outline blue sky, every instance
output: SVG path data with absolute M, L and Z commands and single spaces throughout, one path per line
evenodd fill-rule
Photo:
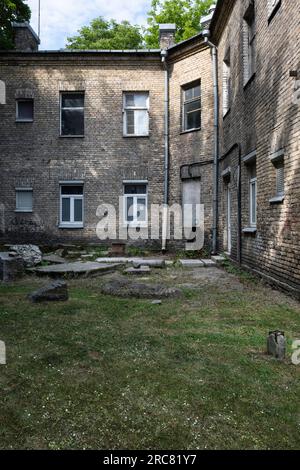
M 119 21 L 124 20 L 128 20 L 134 24 L 146 24 L 146 13 L 150 8 L 151 0 L 127 0 L 126 2 L 121 0 L 41 0 L 41 43 L 40 50 L 60 49 L 65 47 L 67 37 L 74 35 L 81 26 L 86 25 L 94 18 L 98 16 L 103 16 L 108 19 L 113 18 Z M 28 0 L 27 2 L 32 11 L 31 24 L 35 31 L 38 32 L 38 0 Z

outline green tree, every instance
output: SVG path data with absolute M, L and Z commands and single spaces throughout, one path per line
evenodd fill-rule
M 11 49 L 14 47 L 13 42 L 13 31 L 11 23 L 15 21 L 20 22 L 25 21 L 29 21 L 31 16 L 31 11 L 28 5 L 22 0 L 0 0 L 0 50 L 7 49 Z
M 142 47 L 143 43 L 141 28 L 136 25 L 132 25 L 127 21 L 123 21 L 119 24 L 114 20 L 107 21 L 102 17 L 98 17 L 91 22 L 89 26 L 82 27 L 76 36 L 68 38 L 67 49 L 78 49 L 82 50 L 91 49 L 133 49 Z
M 152 7 L 148 14 L 148 27 L 145 31 L 145 42 L 147 47 L 154 48 L 159 47 L 159 23 L 175 23 L 177 28 L 176 35 L 176 43 L 187 39 L 200 32 L 201 29 L 200 22 L 201 17 L 207 14 L 210 6 L 214 3 L 214 0 L 152 0 Z

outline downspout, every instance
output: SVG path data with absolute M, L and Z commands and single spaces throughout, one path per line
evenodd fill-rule
M 166 49 L 163 49 L 161 52 L 162 63 L 164 67 L 165 71 L 164 78 L 164 192 L 163 203 L 162 226 L 162 251 L 165 251 L 167 246 L 168 220 L 168 204 L 169 182 L 169 71 L 168 66 L 166 61 L 168 53 Z
M 204 38 L 204 42 L 210 46 L 212 53 L 213 90 L 214 100 L 214 144 L 213 167 L 213 224 L 212 233 L 213 237 L 212 244 L 212 254 L 217 254 L 218 248 L 218 194 L 219 158 L 219 107 L 218 84 L 218 66 L 217 47 L 213 43 L 209 41 L 209 30 L 203 31 Z

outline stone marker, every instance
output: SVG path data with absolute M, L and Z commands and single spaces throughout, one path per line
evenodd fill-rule
M 55 264 L 62 264 L 66 263 L 66 260 L 63 258 L 55 254 L 51 254 L 53 255 L 44 255 L 43 257 L 43 261 L 50 262 L 48 263 Z
M 42 259 L 42 253 L 38 246 L 29 244 L 28 245 L 24 244 L 25 245 L 14 245 L 10 246 L 10 251 L 12 251 L 16 253 L 23 258 L 25 266 L 26 267 L 33 267 L 41 263 Z
M 0 253 L 0 281 L 10 282 L 16 280 L 20 278 L 24 275 L 24 263 L 23 259 L 15 253 L 13 254 L 6 252 L 2 252 L 4 253 Z
M 68 301 L 68 288 L 66 282 L 58 280 L 28 295 L 28 297 L 32 302 L 36 303 L 40 302 L 57 301 Z
M 267 341 L 267 351 L 269 355 L 271 355 L 280 360 L 282 360 L 285 358 L 286 346 L 286 342 L 284 334 L 284 332 L 277 330 L 272 332 L 270 332 Z
M 134 259 L 136 260 L 132 261 L 134 267 L 137 268 L 141 267 L 142 266 L 146 266 L 156 268 L 163 268 L 166 266 L 165 261 L 166 260 L 156 259 Z
M 224 256 L 220 255 L 215 255 L 217 256 L 212 256 L 211 259 L 216 262 L 216 263 L 221 265 L 225 263 L 226 262 L 226 258 Z

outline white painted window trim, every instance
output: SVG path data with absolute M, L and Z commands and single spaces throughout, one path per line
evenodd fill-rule
M 256 228 L 257 222 L 257 177 L 252 177 L 249 182 L 250 190 L 249 194 L 250 196 L 250 218 L 249 216 L 250 222 L 250 227 L 255 228 Z M 255 219 L 254 221 L 252 217 L 253 215 L 253 192 L 255 189 Z
M 123 136 L 126 137 L 148 137 L 150 133 L 150 96 L 149 91 L 127 91 L 123 92 Z M 139 134 L 135 132 L 134 134 L 128 134 L 127 131 L 127 111 L 146 111 L 147 113 L 147 130 L 148 131 L 143 134 Z M 129 94 L 135 94 L 133 95 L 142 94 L 147 95 L 146 106 L 147 107 L 130 106 L 126 106 L 126 95 L 128 95 Z
M 16 117 L 15 121 L 19 123 L 30 123 L 34 122 L 34 100 L 31 98 L 17 98 L 16 101 Z M 32 111 L 33 117 L 29 119 L 19 117 L 19 103 L 22 102 L 32 102 Z
M 71 182 L 69 181 L 65 183 L 60 183 L 60 211 L 59 228 L 83 228 L 84 226 L 84 189 L 83 184 L 75 182 Z M 77 194 L 75 195 L 63 195 L 62 192 L 62 188 L 63 186 L 67 186 L 74 185 L 82 186 L 83 192 L 82 196 Z M 70 222 L 62 221 L 62 200 L 65 199 L 70 199 Z M 74 219 L 74 201 L 77 200 L 81 200 L 82 202 L 82 222 L 75 222 Z
M 231 70 L 230 63 L 229 61 L 224 59 L 223 64 L 223 80 L 222 85 L 223 83 L 222 92 L 223 113 L 223 117 L 227 116 L 226 115 L 229 111 L 231 107 Z
M 272 16 L 275 9 L 280 6 L 281 0 L 268 0 L 268 20 Z
M 62 133 L 62 110 L 71 109 L 78 109 L 83 111 L 83 116 L 85 120 L 85 106 L 81 107 L 75 107 L 77 108 L 71 107 L 62 107 L 62 96 L 68 94 L 82 94 L 85 100 L 85 92 L 83 91 L 60 91 L 60 105 L 59 103 L 60 109 L 60 137 L 67 138 L 79 138 L 84 137 L 84 134 L 67 135 Z
M 33 211 L 33 188 L 23 187 L 25 188 L 19 187 L 17 188 L 15 188 L 16 198 L 16 207 L 15 212 L 18 213 L 32 213 Z M 32 194 L 32 204 L 31 209 L 18 207 L 18 193 L 21 192 L 31 192 Z
M 140 180 L 129 181 L 125 180 L 123 183 L 123 223 L 125 227 L 144 228 L 148 227 L 148 181 L 144 181 Z M 134 185 L 139 184 L 143 184 L 147 185 L 146 193 L 134 194 L 124 194 L 125 189 L 125 185 Z M 146 221 L 137 221 L 137 199 L 144 198 L 145 200 L 145 215 Z M 127 198 L 133 198 L 133 221 L 127 221 Z

